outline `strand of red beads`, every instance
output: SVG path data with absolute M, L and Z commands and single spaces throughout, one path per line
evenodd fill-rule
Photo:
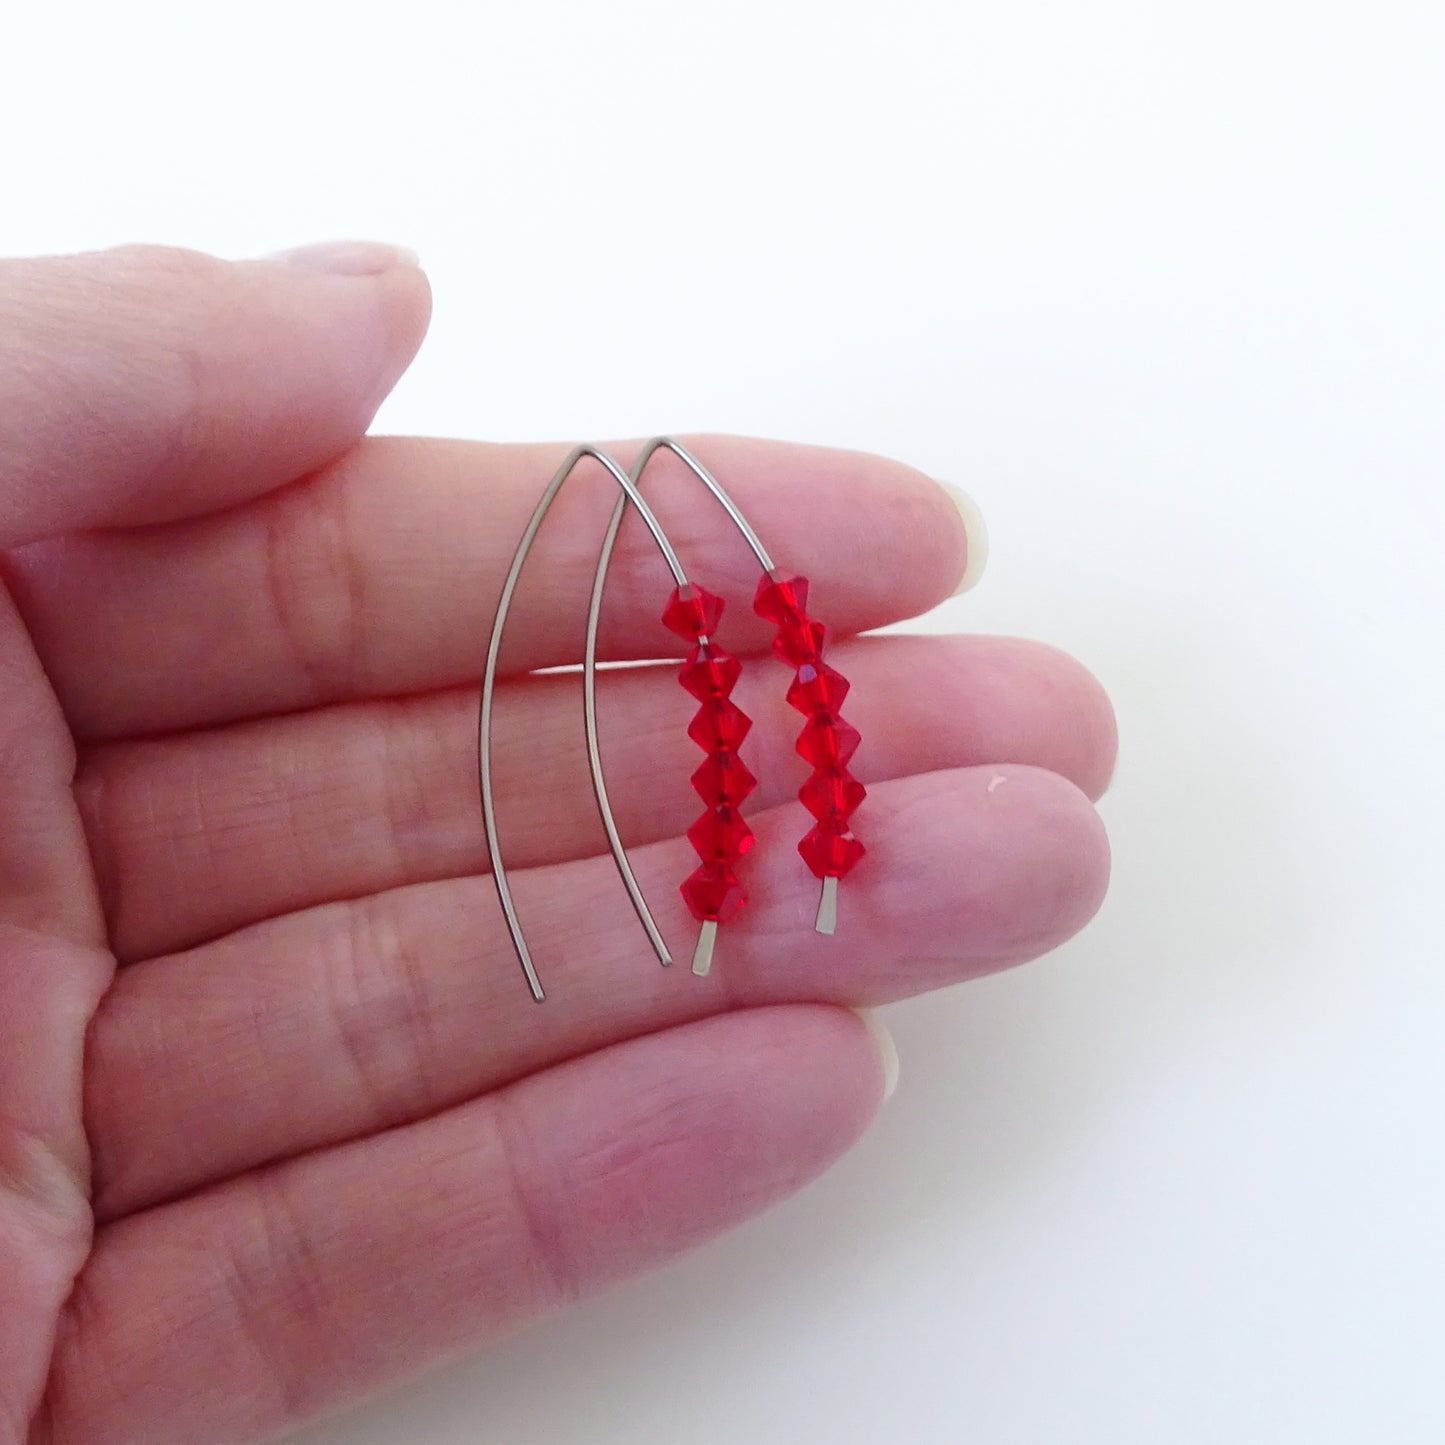
M 806 578 L 773 570 L 764 574 L 754 598 L 754 611 L 778 627 L 773 653 L 796 672 L 786 700 L 807 718 L 795 750 L 814 768 L 798 796 L 816 823 L 797 848 L 811 872 L 824 883 L 816 927 L 819 932 L 832 933 L 836 924 L 836 885 L 866 853 L 863 845 L 852 833 L 850 819 L 866 796 L 866 790 L 846 768 L 860 742 L 860 733 L 842 718 L 840 709 L 850 685 L 845 677 L 822 660 L 825 628 L 806 612 L 809 585 Z
M 686 834 L 701 861 L 679 890 L 693 915 L 702 925 L 693 963 L 694 974 L 705 975 L 710 967 L 717 924 L 736 915 L 747 902 L 747 893 L 735 870 L 741 859 L 753 847 L 754 835 L 741 816 L 740 805 L 757 784 L 737 754 L 751 726 L 751 721 L 730 699 L 742 668 L 738 660 L 711 641 L 723 608 L 723 600 L 693 583 L 673 590 L 662 617 L 664 625 L 691 645 L 678 681 L 700 703 L 687 734 L 707 755 L 690 780 L 707 808 Z

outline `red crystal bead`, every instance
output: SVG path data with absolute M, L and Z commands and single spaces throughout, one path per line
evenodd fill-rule
M 705 863 L 693 872 L 680 887 L 680 891 L 694 917 L 699 921 L 725 921 L 735 915 L 748 901 L 746 890 L 731 869 L 725 865 Z
M 848 830 L 846 822 L 821 823 L 807 834 L 798 846 L 798 851 L 815 877 L 843 877 L 865 854 L 864 846 Z
M 714 805 L 727 804 L 738 806 L 756 787 L 757 779 L 734 753 L 716 752 L 710 755 L 691 777 L 691 784 L 704 801 Z
M 821 822 L 846 820 L 855 812 L 866 796 L 866 789 L 844 769 L 828 769 L 815 773 L 800 789 L 799 798 L 810 813 Z
M 796 751 L 817 769 L 841 768 L 851 759 L 861 740 L 859 732 L 842 718 L 832 714 L 819 714 L 812 717 L 805 726 L 796 744 Z
M 723 608 L 723 600 L 694 583 L 686 586 L 674 588 L 662 615 L 662 621 L 667 628 L 685 639 L 693 640 L 702 635 L 711 635 L 715 630 Z
M 725 698 L 730 694 L 741 673 L 741 662 L 726 651 L 710 643 L 693 646 L 679 675 L 682 686 L 700 701 Z
M 798 621 L 782 625 L 772 645 L 773 652 L 780 660 L 795 668 L 819 662 L 823 647 L 825 632 L 824 625 L 806 617 Z
M 688 736 L 707 752 L 735 752 L 751 728 L 751 721 L 736 705 L 725 699 L 707 699 L 699 709 L 688 728 Z
M 810 662 L 799 665 L 796 677 L 787 694 L 787 702 L 801 713 L 812 714 L 838 711 L 850 688 L 848 680 L 840 673 L 820 661 Z
M 754 609 L 757 614 L 781 627 L 805 619 L 809 584 L 807 579 L 797 575 L 775 572 L 764 574 L 757 589 L 754 600 Z
M 703 863 L 734 864 L 750 851 L 755 841 L 754 834 L 734 807 L 725 804 L 711 809 L 698 819 L 686 834 Z

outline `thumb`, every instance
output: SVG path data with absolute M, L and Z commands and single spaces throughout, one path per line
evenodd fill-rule
M 232 262 L 176 248 L 132 247 L 65 257 L 0 261 L 0 548 L 74 529 L 156 522 L 218 509 L 273 488 L 321 465 L 359 437 L 419 346 L 430 315 L 429 287 L 409 253 L 374 243 L 349 242 L 312 247 L 267 260 Z

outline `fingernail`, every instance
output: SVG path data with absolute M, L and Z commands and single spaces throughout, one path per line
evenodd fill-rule
M 413 250 L 385 243 L 368 241 L 335 241 L 310 244 L 275 253 L 269 258 L 286 264 L 336 275 L 361 277 L 379 275 L 399 265 L 417 266 L 419 259 Z
M 899 1057 L 895 1041 L 892 1035 L 873 1010 L 868 1008 L 855 1008 L 855 1012 L 873 1037 L 879 1052 L 884 1081 L 882 1098 L 885 1103 L 896 1090 L 899 1074 Z
M 964 573 L 952 595 L 956 596 L 968 591 L 977 583 L 985 568 L 989 551 L 988 532 L 981 512 L 971 496 L 962 489 L 949 482 L 939 481 L 940 485 L 954 503 L 963 522 L 966 536 L 966 565 Z

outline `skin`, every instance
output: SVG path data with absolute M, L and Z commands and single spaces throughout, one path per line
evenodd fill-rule
M 0 264 L 0 1442 L 64 1445 L 258 1441 L 494 1339 L 736 1224 L 815 1176 L 853 1143 L 878 1109 L 886 1080 L 877 1044 L 853 1008 L 913 995 L 1047 952 L 1087 922 L 1105 890 L 1108 846 L 1093 806 L 1114 765 L 1114 725 L 1106 697 L 1077 663 L 1033 642 L 981 637 L 853 637 L 945 599 L 966 570 L 966 532 L 946 494 L 923 474 L 877 457 L 734 438 L 692 438 L 785 566 L 810 576 L 865 742 L 855 766 L 871 792 L 857 823 L 870 855 L 843 887 L 839 936 L 811 932 L 817 886 L 792 853 L 802 829 L 785 676 L 745 603 L 755 582 L 747 552 L 676 467 L 660 463 L 649 492 L 694 576 L 733 600 L 720 640 L 746 659 L 737 699 L 753 718 L 751 907 L 723 932 L 711 977 L 656 967 L 610 867 L 585 782 L 575 679 L 528 672 L 577 660 L 595 543 L 615 493 L 595 474 L 569 488 L 542 536 L 503 659 L 496 765 L 516 894 L 550 999 L 538 1009 L 518 973 L 486 873 L 474 771 L 475 696 L 492 607 L 525 514 L 565 448 L 363 436 L 374 411 L 420 345 L 430 307 L 424 275 L 386 247 L 238 263 L 157 247 Z M 613 797 L 643 887 L 681 957 L 695 934 L 675 887 L 691 866 L 688 704 L 669 668 L 607 671 L 600 707 Z M 657 621 L 667 574 L 633 518 L 617 551 L 601 642 L 609 660 L 653 659 L 676 649 Z

